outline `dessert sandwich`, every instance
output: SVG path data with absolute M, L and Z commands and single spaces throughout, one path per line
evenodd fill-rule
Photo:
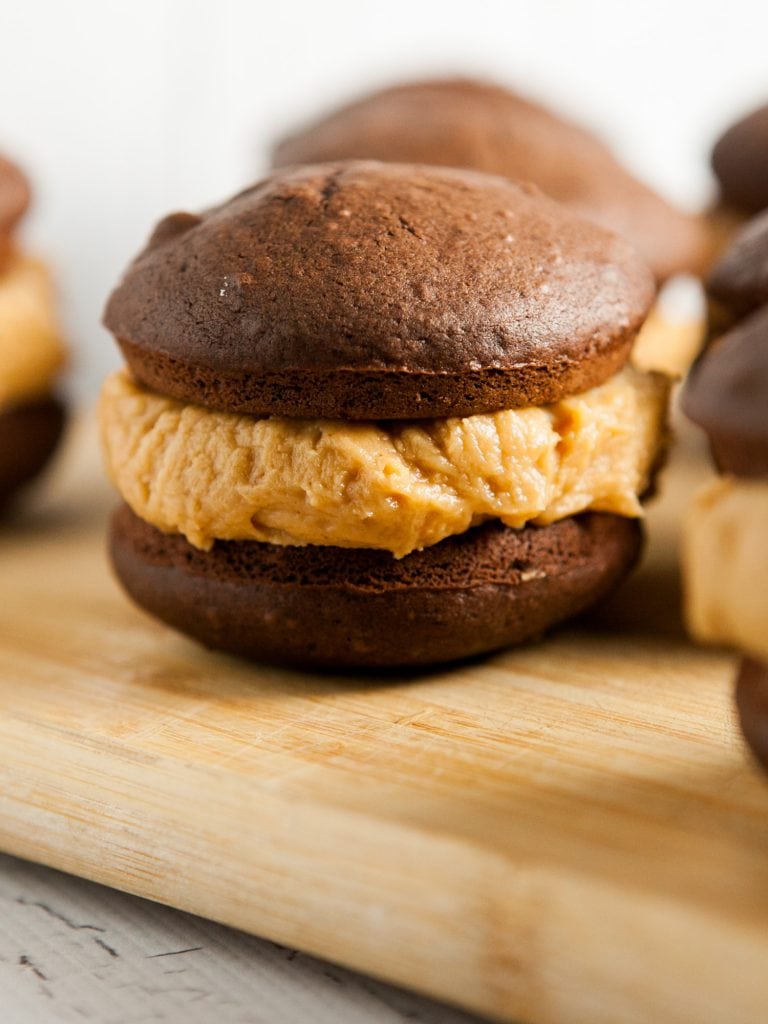
M 746 224 L 714 269 L 709 282 L 716 316 L 713 341 L 692 372 L 683 393 L 683 409 L 689 417 L 706 431 L 714 460 L 721 475 L 697 495 L 686 524 L 684 558 L 688 622 L 694 635 L 707 642 L 731 645 L 743 654 L 736 691 L 741 727 L 757 758 L 768 768 L 768 589 L 765 582 L 768 564 L 768 212 Z
M 0 508 L 6 506 L 22 487 L 34 479 L 48 462 L 60 439 L 65 419 L 64 407 L 57 393 L 60 375 L 65 358 L 65 349 L 57 321 L 53 289 L 47 269 L 42 262 L 25 254 L 17 243 L 17 227 L 30 202 L 30 187 L 23 173 L 7 159 L 0 157 Z
M 105 319 L 128 364 L 104 383 L 100 412 L 106 468 L 124 502 L 111 520 L 111 555 L 117 575 L 136 604 L 209 647 L 271 662 L 336 668 L 421 665 L 451 661 L 529 640 L 602 599 L 630 570 L 640 554 L 642 505 L 664 445 L 669 378 L 632 365 L 633 344 L 656 295 L 653 276 L 629 244 L 526 187 L 484 174 L 431 167 L 353 161 L 283 170 L 203 214 L 176 213 L 161 222 L 108 301 Z

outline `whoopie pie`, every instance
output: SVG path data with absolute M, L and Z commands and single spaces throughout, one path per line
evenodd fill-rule
M 684 555 L 688 618 L 693 633 L 705 641 L 734 645 L 745 656 L 737 685 L 737 700 L 743 731 L 760 761 L 768 767 L 768 589 L 765 583 L 768 573 L 768 316 L 768 217 L 764 214 L 745 226 L 714 269 L 710 281 L 716 300 L 715 337 L 689 377 L 683 393 L 683 407 L 687 415 L 706 431 L 720 476 L 697 495 L 686 525 Z M 722 324 L 731 324 L 724 334 L 717 334 Z
M 634 565 L 640 548 L 641 496 L 648 490 L 664 437 L 668 380 L 630 365 L 633 342 L 654 299 L 654 277 L 627 242 L 546 199 L 535 189 L 483 174 L 421 166 L 352 161 L 282 170 L 204 214 L 175 213 L 161 222 L 110 298 L 104 316 L 128 364 L 107 380 L 100 403 L 106 468 L 125 502 L 111 521 L 111 555 L 117 575 L 137 603 L 168 624 L 211 647 L 266 661 L 333 668 L 418 665 L 452 661 L 530 639 L 603 598 Z
M 53 289 L 45 265 L 21 252 L 16 239 L 16 229 L 31 200 L 28 180 L 17 166 L 0 156 L 0 509 L 4 508 L 21 487 L 33 479 L 47 463 L 59 440 L 64 422 L 64 408 L 56 393 L 65 351 L 56 317 Z

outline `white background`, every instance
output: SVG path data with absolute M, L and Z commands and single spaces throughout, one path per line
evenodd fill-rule
M 710 197 L 707 151 L 722 126 L 745 108 L 768 99 L 768 3 L 655 0 L 506 0 L 388 0 L 384 3 L 346 0 L 250 0 L 22 0 L 0 0 L 0 147 L 24 164 L 36 184 L 36 207 L 24 230 L 29 242 L 55 262 L 67 330 L 76 352 L 76 391 L 92 394 L 104 370 L 118 361 L 111 342 L 97 323 L 106 294 L 157 218 L 170 209 L 202 206 L 239 188 L 264 168 L 268 144 L 285 129 L 364 88 L 404 77 L 458 71 L 491 76 L 551 102 L 605 134 L 628 164 L 673 198 L 695 209 Z

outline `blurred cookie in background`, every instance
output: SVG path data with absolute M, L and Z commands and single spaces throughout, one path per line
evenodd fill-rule
M 711 164 L 718 183 L 718 196 L 711 213 L 711 223 L 721 249 L 728 244 L 734 233 L 747 219 L 768 208 L 768 103 L 745 115 L 725 130 L 714 145 L 711 156 Z
M 59 442 L 65 419 L 64 407 L 58 395 L 58 386 L 66 355 L 56 314 L 54 290 L 47 268 L 41 261 L 24 253 L 17 242 L 16 229 L 30 202 L 30 185 L 19 168 L 4 157 L 0 157 L 0 509 L 24 485 L 34 479 L 47 463 Z
M 767 663 L 748 658 L 743 658 L 737 680 L 736 699 L 741 728 L 754 755 L 766 770 L 768 770 L 768 667 Z
M 741 226 L 712 269 L 706 283 L 709 304 L 710 320 L 709 333 L 711 338 L 716 338 L 737 322 L 768 303 L 768 209 Z
M 354 158 L 366 158 L 468 168 L 538 185 L 544 193 L 598 224 L 617 232 L 634 244 L 653 272 L 659 286 L 680 274 L 699 275 L 711 260 L 711 237 L 702 217 L 682 211 L 633 176 L 602 141 L 586 129 L 495 83 L 458 78 L 407 83 L 380 90 L 342 107 L 282 140 L 273 151 L 273 166 Z M 645 326 L 645 337 L 637 349 L 663 355 L 659 369 L 683 375 L 698 350 L 703 336 L 703 304 L 698 293 L 676 291 L 654 309 Z
M 20 219 L 27 210 L 30 200 L 30 189 L 28 181 L 20 169 L 0 154 L 0 267 L 5 262 L 10 254 L 10 242 L 13 230 Z
M 706 258 L 708 239 L 700 218 L 681 211 L 630 174 L 597 136 L 551 111 L 496 84 L 466 79 L 448 79 L 401 84 L 379 91 L 343 107 L 281 141 L 274 149 L 273 166 L 351 158 L 368 158 L 470 168 L 537 184 L 543 192 L 588 218 L 626 237 L 636 246 L 660 282 L 680 272 L 699 272 Z
M 753 111 L 733 124 L 720 136 L 712 151 L 712 166 L 718 181 L 720 194 L 719 204 L 722 209 L 731 212 L 741 219 L 747 218 L 768 208 L 768 103 Z

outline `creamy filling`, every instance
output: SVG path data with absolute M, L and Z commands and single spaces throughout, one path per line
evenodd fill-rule
M 57 321 L 53 289 L 47 270 L 41 262 L 15 253 L 0 274 L 0 407 L 5 407 L 36 399 L 49 393 L 65 359 L 65 351 Z
M 689 627 L 698 638 L 708 642 L 728 644 L 743 649 L 757 657 L 768 660 L 768 523 L 768 482 L 724 477 L 715 481 L 698 494 L 689 514 L 685 532 L 683 552 L 686 592 L 686 610 Z
M 700 350 L 705 336 L 705 304 L 701 285 L 692 278 L 680 276 L 673 279 L 664 286 L 634 342 L 631 359 L 633 366 L 644 372 L 657 371 L 674 378 L 682 378 L 687 373 Z
M 173 400 L 140 386 L 125 369 L 107 378 L 101 398 L 100 417 L 107 470 L 118 491 L 138 516 L 167 533 L 181 533 L 195 546 L 208 550 L 215 540 L 255 540 L 281 545 L 313 544 L 386 549 L 399 558 L 494 517 L 515 528 L 530 523 L 544 525 L 589 509 L 633 517 L 643 514 L 639 497 L 646 488 L 664 435 L 669 383 L 662 375 L 641 373 L 628 367 L 602 385 L 546 407 L 531 407 L 460 418 L 390 423 L 264 418 L 220 412 Z

